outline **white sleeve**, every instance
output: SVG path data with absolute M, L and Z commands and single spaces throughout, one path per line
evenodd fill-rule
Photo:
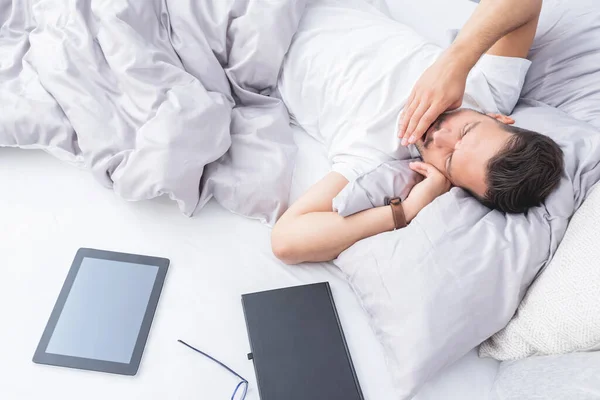
M 482 73 L 486 80 L 498 109 L 502 113 L 506 115 L 510 115 L 519 99 L 525 80 L 526 75 L 531 65 L 531 61 L 522 58 L 491 55 L 486 54 L 478 62 L 477 67 Z

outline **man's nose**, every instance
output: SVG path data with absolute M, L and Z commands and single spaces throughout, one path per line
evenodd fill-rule
M 449 148 L 454 149 L 458 144 L 458 136 L 456 135 L 450 130 L 446 128 L 441 128 L 433 133 L 433 141 L 436 147 Z

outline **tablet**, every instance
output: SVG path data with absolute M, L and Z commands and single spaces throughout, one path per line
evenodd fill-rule
M 76 255 L 32 360 L 37 363 L 134 376 L 138 369 L 169 264 L 169 259 L 89 249 L 80 249 Z

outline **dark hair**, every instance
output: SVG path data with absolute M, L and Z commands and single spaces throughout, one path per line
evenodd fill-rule
M 503 149 L 489 161 L 486 180 L 488 188 L 483 199 L 479 199 L 487 206 L 508 213 L 521 213 L 532 207 L 541 205 L 560 182 L 564 164 L 562 150 L 551 138 L 536 132 L 500 123 L 503 129 L 513 135 Z

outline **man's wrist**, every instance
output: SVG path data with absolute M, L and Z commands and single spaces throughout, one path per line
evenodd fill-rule
M 420 210 L 416 204 L 411 200 L 407 199 L 400 204 L 403 210 L 407 224 L 415 218 L 417 214 Z M 394 212 L 390 205 L 385 205 L 377 208 L 378 210 L 385 211 L 385 230 L 390 231 L 395 229 L 395 225 Z
M 475 50 L 470 46 L 465 46 L 455 42 L 446 50 L 444 62 L 448 63 L 448 65 L 467 76 L 468 74 L 478 61 L 482 54 Z
M 410 223 L 416 216 L 420 210 L 416 204 L 409 198 L 408 198 L 403 202 L 401 203 L 407 223 Z

